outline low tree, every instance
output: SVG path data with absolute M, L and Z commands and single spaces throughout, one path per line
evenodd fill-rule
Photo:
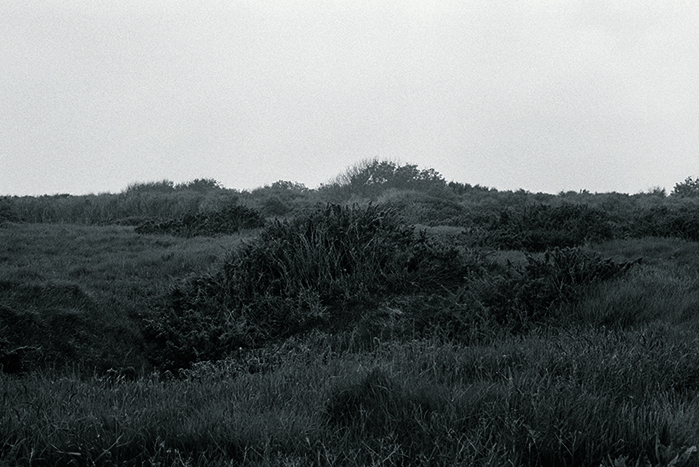
M 361 196 L 376 196 L 388 188 L 402 189 L 427 190 L 434 188 L 442 188 L 447 185 L 444 179 L 435 169 L 427 169 L 419 170 L 417 165 L 406 164 L 402 166 L 395 162 L 375 158 L 363 161 L 348 169 L 342 174 L 338 176 L 333 185 L 346 188 L 353 194 L 357 194 Z

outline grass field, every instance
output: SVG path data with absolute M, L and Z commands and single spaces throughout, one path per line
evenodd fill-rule
M 6 223 L 0 229 L 0 305 L 5 373 L 0 372 L 0 465 L 349 465 L 448 465 L 639 466 L 699 465 L 699 398 L 699 244 L 678 239 L 662 238 L 619 239 L 588 245 L 588 249 L 621 262 L 644 258 L 623 275 L 589 286 L 580 297 L 550 306 L 548 317 L 513 332 L 480 314 L 479 335 L 467 340 L 440 332 L 440 322 L 418 333 L 404 323 L 418 321 L 410 315 L 435 298 L 423 289 L 418 296 L 396 295 L 338 334 L 321 326 L 255 347 L 242 348 L 217 361 L 198 361 L 177 373 L 153 366 L 143 325 L 176 282 L 198 277 L 210 277 L 226 264 L 227 253 L 255 240 L 259 230 L 228 236 L 183 238 L 160 235 L 137 235 L 132 227 Z M 521 251 L 482 251 L 493 268 L 524 260 Z M 468 305 L 451 290 L 437 305 L 466 314 Z M 446 243 L 458 241 L 460 229 L 428 228 L 427 235 Z M 14 364 L 19 375 L 6 371 Z

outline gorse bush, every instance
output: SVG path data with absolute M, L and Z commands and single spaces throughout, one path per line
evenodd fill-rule
M 616 263 L 581 249 L 558 249 L 548 252 L 541 258 L 528 255 L 524 266 L 509 264 L 501 270 L 488 268 L 484 258 L 469 250 L 429 239 L 402 220 L 394 211 L 377 206 L 347 207 L 330 205 L 304 216 L 271 222 L 253 242 L 229 253 L 220 267 L 207 274 L 184 281 L 173 287 L 160 311 L 148 320 L 145 333 L 152 346 L 151 362 L 165 368 L 187 367 L 195 361 L 219 359 L 242 347 L 256 347 L 314 329 L 338 334 L 359 325 L 380 334 L 388 329 L 404 335 L 408 325 L 418 334 L 438 332 L 460 341 L 478 340 L 498 327 L 516 332 L 550 317 L 557 304 L 578 301 L 589 285 L 615 277 L 628 269 L 632 263 Z
M 469 270 L 477 266 L 477 260 L 458 248 L 435 244 L 403 222 L 395 212 L 375 206 L 351 207 L 329 206 L 291 220 L 277 220 L 268 225 L 254 242 L 230 253 L 220 268 L 206 275 L 183 282 L 174 288 L 159 315 L 149 321 L 146 332 L 155 345 L 154 363 L 167 366 L 187 365 L 193 361 L 219 358 L 233 348 L 261 345 L 268 340 L 287 336 L 319 326 L 339 328 L 360 318 L 363 310 L 374 307 L 388 296 L 409 291 L 413 293 L 435 286 L 447 288 L 462 283 Z

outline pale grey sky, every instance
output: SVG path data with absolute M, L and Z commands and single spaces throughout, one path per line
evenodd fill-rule
M 198 178 L 215 178 L 230 188 L 251 189 L 282 179 L 317 187 L 361 159 L 379 157 L 436 169 L 448 180 L 499 188 L 556 193 L 563 190 L 636 193 L 659 185 L 669 190 L 689 176 L 699 176 L 699 2 L 689 1 L 526 1 L 373 1 L 55 0 L 0 0 L 0 195 L 119 192 L 130 183 L 169 179 L 179 183 Z

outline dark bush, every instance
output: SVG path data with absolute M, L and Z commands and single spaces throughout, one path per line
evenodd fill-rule
M 440 190 L 447 187 L 446 183 L 442 176 L 433 169 L 427 169 L 419 170 L 417 165 L 406 164 L 402 166 L 392 161 L 381 160 L 375 158 L 363 161 L 348 169 L 337 177 L 333 183 L 321 187 L 320 191 L 335 202 L 348 200 L 352 195 L 371 199 L 375 199 L 388 189 L 425 191 Z
M 692 177 L 688 177 L 681 183 L 677 183 L 674 188 L 672 194 L 673 196 L 684 197 L 699 197 L 699 178 L 693 179 Z
M 361 318 L 364 311 L 373 309 L 388 296 L 438 287 L 442 289 L 460 285 L 476 261 L 463 250 L 429 241 L 423 234 L 418 234 L 393 211 L 374 206 L 352 208 L 330 205 L 306 215 L 290 220 L 277 220 L 269 224 L 255 241 L 229 254 L 219 270 L 176 285 L 170 294 L 164 307 L 146 326 L 146 335 L 154 345 L 153 362 L 162 366 L 185 366 L 198 359 L 214 359 L 239 346 L 258 346 L 269 340 L 284 337 L 320 326 L 338 329 Z
M 692 205 L 678 207 L 656 206 L 646 209 L 636 211 L 631 225 L 629 228 L 629 235 L 636 237 L 643 237 L 647 236 L 658 237 L 676 237 L 694 241 L 699 241 L 699 206 Z
M 242 228 L 256 228 L 264 225 L 264 217 L 257 211 L 240 205 L 230 205 L 218 210 L 207 213 L 189 214 L 181 218 L 162 222 L 148 221 L 136 226 L 135 232 L 142 234 L 166 234 L 187 237 L 206 235 L 211 236 L 236 233 Z
M 16 214 L 10 197 L 2 196 L 0 199 L 0 222 L 6 221 L 15 222 L 19 220 Z
M 614 224 L 605 211 L 583 204 L 573 204 L 567 203 L 559 206 L 540 204 L 527 205 L 519 209 L 511 208 L 500 212 L 499 216 L 488 225 L 479 243 L 500 249 L 521 249 L 532 252 L 541 252 L 551 248 L 562 248 L 578 246 L 587 241 L 598 241 L 614 238 Z
M 540 258 L 530 255 L 526 255 L 526 264 L 518 266 L 508 262 L 507 266 L 501 274 L 487 274 L 470 282 L 468 286 L 477 300 L 497 322 L 515 331 L 525 328 L 529 323 L 541 321 L 551 317 L 551 313 L 557 305 L 578 301 L 591 285 L 617 277 L 633 266 L 637 262 L 625 262 L 619 263 L 603 258 L 597 253 L 579 248 L 565 248 L 548 251 Z

